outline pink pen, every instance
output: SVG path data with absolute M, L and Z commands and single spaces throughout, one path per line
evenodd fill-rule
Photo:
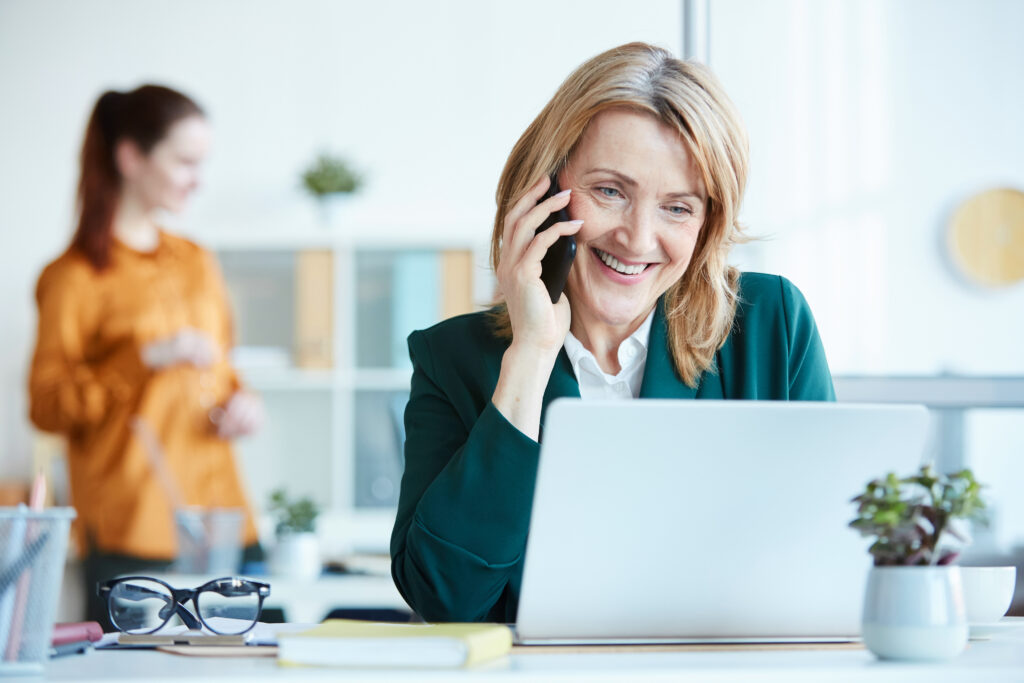
M 36 511 L 44 510 L 47 487 L 46 477 L 42 471 L 39 471 L 34 480 L 30 495 L 29 504 L 31 510 Z

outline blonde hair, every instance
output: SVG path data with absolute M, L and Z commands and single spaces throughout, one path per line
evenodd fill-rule
M 542 176 L 554 174 L 566 164 L 591 120 L 602 111 L 623 107 L 649 114 L 678 132 L 702 175 L 708 197 L 704 220 L 687 271 L 665 294 L 665 309 L 669 346 L 675 369 L 687 386 L 695 387 L 701 374 L 713 366 L 715 353 L 726 340 L 733 324 L 738 296 L 739 271 L 726 262 L 732 245 L 746 241 L 737 217 L 747 177 L 748 149 L 746 133 L 736 110 L 713 73 L 701 64 L 676 59 L 666 50 L 643 43 L 630 43 L 604 52 L 582 64 L 563 83 L 553 97 L 517 141 L 505 165 L 496 192 L 497 208 L 491 242 L 491 266 L 496 270 L 500 260 L 500 242 L 506 214 Z M 492 315 L 497 336 L 511 340 L 512 332 L 506 308 L 501 304 Z

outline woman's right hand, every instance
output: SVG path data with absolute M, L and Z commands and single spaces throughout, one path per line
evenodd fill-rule
M 538 439 L 544 392 L 554 363 L 569 330 L 571 315 L 568 299 L 563 292 L 557 304 L 552 304 L 547 290 L 541 279 L 541 259 L 558 238 L 578 232 L 583 221 L 560 222 L 537 235 L 536 230 L 550 214 L 567 206 L 570 198 L 570 191 L 566 190 L 537 204 L 551 182 L 545 176 L 507 214 L 503 228 L 501 255 L 496 274 L 499 289 L 507 305 L 513 336 L 512 343 L 503 356 L 501 369 L 492 400 L 493 404 L 512 425 L 534 440 Z
M 217 345 L 209 334 L 187 326 L 171 336 L 156 340 L 142 347 L 141 356 L 145 365 L 151 369 L 158 370 L 181 364 L 187 364 L 200 368 L 208 368 L 218 360 L 219 354 Z
M 534 233 L 549 215 L 569 205 L 571 190 L 565 190 L 537 204 L 549 187 L 550 181 L 546 175 L 525 194 L 512 208 L 505 217 L 502 238 L 501 255 L 496 275 L 499 290 L 507 306 L 513 334 L 513 345 L 540 353 L 556 353 L 561 348 L 570 325 L 570 310 L 568 300 L 563 292 L 557 304 L 552 304 L 547 290 L 541 279 L 541 261 L 548 249 L 561 237 L 576 234 L 582 225 L 582 221 L 575 220 L 556 224 L 538 235 Z

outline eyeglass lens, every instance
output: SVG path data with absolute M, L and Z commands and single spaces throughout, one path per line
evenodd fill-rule
M 109 599 L 111 621 L 116 628 L 125 633 L 147 633 L 162 626 L 165 622 L 171 625 L 182 624 L 181 619 L 177 615 L 175 600 L 167 587 L 158 582 L 145 579 L 134 579 L 115 584 L 111 589 Z
M 260 599 L 256 588 L 247 582 L 236 579 L 225 579 L 206 587 L 197 597 L 198 614 L 210 629 L 222 634 L 237 634 L 245 632 L 258 620 L 260 612 Z

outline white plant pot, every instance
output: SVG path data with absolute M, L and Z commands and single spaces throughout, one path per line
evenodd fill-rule
M 333 229 L 339 228 L 343 222 L 343 217 L 346 212 L 352 196 L 351 193 L 332 193 L 318 198 L 318 208 L 321 222 L 326 228 Z
M 319 544 L 316 534 L 311 532 L 280 535 L 277 539 L 271 555 L 270 570 L 273 575 L 292 578 L 305 579 L 312 579 L 320 575 L 322 569 Z
M 869 650 L 882 659 L 926 661 L 948 659 L 960 654 L 966 646 L 968 634 L 960 570 L 957 566 L 913 566 L 909 567 L 873 567 L 869 574 L 865 595 L 862 622 L 862 633 L 865 645 Z

